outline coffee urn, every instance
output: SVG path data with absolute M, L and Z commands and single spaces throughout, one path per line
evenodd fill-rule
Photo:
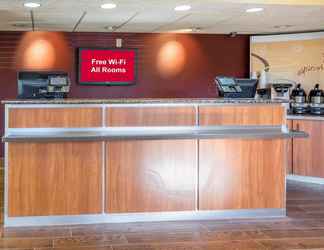
M 291 106 L 292 112 L 296 114 L 305 114 L 307 113 L 309 109 L 309 105 L 307 102 L 307 96 L 305 91 L 301 86 L 301 84 L 297 84 L 295 88 L 292 90 L 291 97 L 292 101 Z
M 314 88 L 310 91 L 309 96 L 310 109 L 310 113 L 314 115 L 323 115 L 324 113 L 324 91 L 319 88 L 319 84 L 316 84 Z

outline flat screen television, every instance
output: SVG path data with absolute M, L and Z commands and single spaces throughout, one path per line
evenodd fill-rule
M 104 48 L 78 48 L 78 76 L 79 84 L 86 85 L 132 85 L 136 83 L 137 75 L 137 53 L 136 49 L 126 49 L 118 48 L 114 49 Z

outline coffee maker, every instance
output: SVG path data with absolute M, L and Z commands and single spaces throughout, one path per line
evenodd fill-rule
M 293 85 L 292 83 L 275 83 L 271 84 L 271 99 L 280 100 L 289 101 L 290 97 L 290 88 L 294 86 Z

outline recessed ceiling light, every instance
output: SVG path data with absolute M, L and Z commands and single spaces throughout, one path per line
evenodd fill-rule
M 245 11 L 248 13 L 260 12 L 264 10 L 264 9 L 260 7 L 255 7 L 257 8 L 250 8 Z
M 174 10 L 177 11 L 187 11 L 191 9 L 191 6 L 189 5 L 179 5 L 181 6 L 176 6 Z
M 106 4 L 102 4 L 101 7 L 103 9 L 113 9 L 117 7 L 117 5 L 113 3 L 104 3 Z
M 41 6 L 41 4 L 36 2 L 25 2 L 24 5 L 24 7 L 31 8 L 37 8 Z

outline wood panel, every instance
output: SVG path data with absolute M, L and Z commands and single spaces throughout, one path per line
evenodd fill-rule
M 287 146 L 287 174 L 293 174 L 293 139 L 288 139 L 286 140 Z M 292 120 L 288 120 L 287 123 L 287 125 L 290 131 L 291 130 L 293 129 L 293 122 Z
M 286 165 L 284 162 L 286 158 L 285 145 L 285 140 L 246 140 L 228 139 L 226 140 L 201 140 L 199 146 L 199 209 L 203 210 L 242 209 L 285 208 L 285 170 Z
M 9 110 L 9 128 L 38 128 L 45 127 L 43 128 L 62 127 L 74 127 L 78 128 L 83 127 L 102 127 L 102 108 L 15 108 Z
M 107 126 L 194 126 L 196 123 L 196 112 L 194 106 L 180 107 L 164 107 L 119 107 L 107 108 L 106 122 Z
M 281 125 L 286 123 L 285 119 L 285 109 L 280 105 L 242 105 L 237 106 L 231 105 L 226 105 L 222 106 L 203 106 L 199 107 L 199 124 L 204 126 L 211 125 Z
M 148 212 L 195 210 L 195 189 L 196 167 L 196 153 L 197 145 L 195 140 L 169 140 L 167 141 L 116 141 L 107 143 L 107 165 L 106 178 L 107 188 L 106 211 L 114 213 L 131 212 Z
M 75 142 L 73 143 L 9 143 L 9 154 L 8 158 L 9 162 L 9 216 L 32 216 L 65 215 L 90 214 L 101 213 L 102 209 L 102 142 Z
M 314 121 L 298 120 L 294 120 L 293 123 L 294 129 L 304 131 L 309 134 L 309 138 L 295 138 L 293 144 L 293 166 L 294 174 L 297 175 L 315 177 L 320 177 L 324 178 L 324 121 Z

